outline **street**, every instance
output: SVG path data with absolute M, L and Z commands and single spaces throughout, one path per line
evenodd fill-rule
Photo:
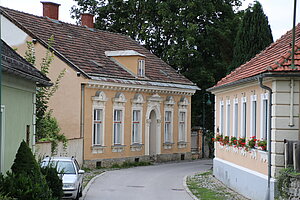
M 192 199 L 183 187 L 183 179 L 186 175 L 190 175 L 199 172 L 209 170 L 212 166 L 212 160 L 196 160 L 198 161 L 159 164 L 151 166 L 131 168 L 112 171 L 108 171 L 103 175 L 96 179 L 89 189 L 84 200 L 161 200 L 192 200 Z

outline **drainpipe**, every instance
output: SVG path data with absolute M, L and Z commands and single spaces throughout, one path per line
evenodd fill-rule
M 294 126 L 293 119 L 293 114 L 294 98 L 294 79 L 291 79 L 290 86 L 290 113 L 289 126 L 292 127 Z
M 81 84 L 81 112 L 80 127 L 80 139 L 81 137 L 83 141 L 82 150 L 82 162 L 84 162 L 84 116 L 85 112 L 84 109 L 85 89 L 85 85 L 83 84 Z
M 271 110 L 272 106 L 272 89 L 269 87 L 265 85 L 263 85 L 263 76 L 259 77 L 259 83 L 261 88 L 266 90 L 269 91 L 269 105 L 268 114 L 268 128 L 267 141 L 268 159 L 268 187 L 267 191 L 266 200 L 270 200 L 270 189 L 271 171 L 271 118 L 272 114 Z

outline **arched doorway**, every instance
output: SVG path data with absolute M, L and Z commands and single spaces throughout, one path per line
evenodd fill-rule
M 153 109 L 150 113 L 149 119 L 150 123 L 149 130 L 149 154 L 151 155 L 155 155 L 157 154 L 156 149 L 157 151 L 156 143 L 157 145 L 156 141 L 157 135 L 157 118 L 156 113 Z

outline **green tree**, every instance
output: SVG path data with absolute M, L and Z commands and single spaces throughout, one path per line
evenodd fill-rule
M 273 42 L 273 38 L 270 26 L 268 21 L 268 17 L 264 13 L 262 6 L 257 0 L 252 7 L 251 4 L 246 10 L 241 23 L 235 40 L 234 53 L 232 64 L 230 70 L 232 70 L 248 61 L 263 50 Z
M 24 140 L 21 143 L 16 155 L 14 162 L 11 168 L 13 174 L 19 174 L 24 173 L 29 175 L 33 175 L 37 173 L 40 173 L 39 167 L 30 149 Z
M 0 174 L 0 193 L 8 197 L 12 197 L 21 200 L 26 200 L 30 199 L 35 200 L 45 199 L 46 200 L 50 200 L 54 199 L 52 196 L 52 192 L 49 188 L 46 181 L 44 176 L 41 173 L 40 168 L 35 159 L 32 153 L 30 148 L 28 146 L 25 141 L 22 141 L 18 150 L 13 164 L 11 168 L 11 172 L 8 172 L 6 177 Z
M 96 15 L 96 20 L 95 27 L 99 29 L 126 34 L 143 45 L 149 50 L 197 84 L 203 90 L 198 92 L 193 96 L 192 123 L 195 125 L 199 125 L 202 103 L 202 96 L 205 89 L 212 86 L 226 74 L 227 68 L 231 63 L 232 59 L 234 41 L 240 19 L 235 12 L 234 8 L 242 3 L 240 0 L 187 0 L 185 1 L 177 0 L 91 0 L 75 0 L 79 6 L 72 8 L 72 17 L 79 19 L 80 13 L 89 12 Z M 209 128 L 212 129 L 213 124 L 211 120 Z
M 47 111 L 48 105 L 50 99 L 58 89 L 61 81 L 65 73 L 65 69 L 59 73 L 52 87 L 42 87 L 38 88 L 36 95 L 36 139 L 39 141 L 51 141 L 51 151 L 53 155 L 59 141 L 64 143 L 65 146 L 67 141 L 65 136 L 59 133 L 60 131 L 59 125 L 56 119 L 52 115 L 52 111 Z M 49 74 L 50 67 L 52 62 L 54 58 L 54 53 L 51 49 L 55 37 L 51 36 L 48 41 L 48 46 L 45 57 L 42 60 L 40 66 L 41 72 L 45 75 Z M 36 59 L 34 46 L 32 42 L 27 42 L 27 49 L 25 53 L 25 59 L 34 66 L 35 66 Z

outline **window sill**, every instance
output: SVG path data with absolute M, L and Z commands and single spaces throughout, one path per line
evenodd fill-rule
M 135 144 L 131 144 L 130 148 L 132 152 L 138 151 L 137 152 L 142 150 L 143 144 L 137 143 L 133 143 Z
M 164 149 L 172 149 L 172 146 L 175 144 L 170 142 L 165 142 L 163 145 Z
M 105 150 L 106 146 L 98 145 L 93 145 L 91 148 L 93 154 L 97 154 L 104 153 L 104 148 Z
M 182 142 L 178 142 L 178 147 L 179 149 L 184 148 L 188 147 L 187 146 L 187 142 L 181 141 Z
M 112 148 L 112 152 L 123 152 L 125 149 L 125 145 L 114 145 L 110 148 Z

